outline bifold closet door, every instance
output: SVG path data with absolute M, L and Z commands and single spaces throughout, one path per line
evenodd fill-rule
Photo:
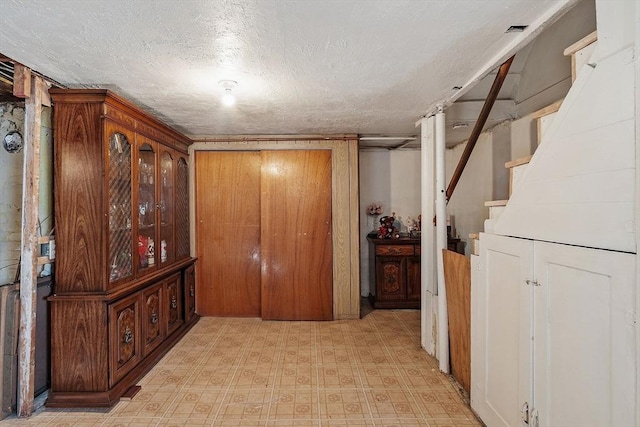
M 262 279 L 262 318 L 284 320 L 329 320 L 333 319 L 332 300 L 332 251 L 331 196 L 332 180 L 330 150 L 288 150 L 284 151 L 262 151 L 261 156 L 261 235 Z
M 243 152 L 197 151 L 195 158 L 196 184 L 197 248 L 199 274 L 198 278 L 197 303 L 198 314 L 206 316 L 236 316 L 259 317 L 261 313 L 260 227 L 260 152 Z

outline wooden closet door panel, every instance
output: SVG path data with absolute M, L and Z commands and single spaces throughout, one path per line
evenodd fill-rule
M 198 313 L 205 316 L 260 316 L 261 308 L 260 285 L 260 152 L 208 152 L 198 151 L 196 155 L 196 195 L 197 247 L 199 274 L 196 301 Z
M 293 150 L 289 151 L 262 151 L 261 203 L 262 221 L 261 238 L 262 260 L 262 318 L 267 319 L 292 320 L 329 320 L 333 319 L 332 300 L 332 283 L 331 164 L 331 154 L 329 150 Z

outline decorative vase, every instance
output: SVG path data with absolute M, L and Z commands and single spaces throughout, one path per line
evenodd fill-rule
M 372 230 L 373 232 L 377 232 L 379 229 L 378 215 L 373 215 L 372 218 Z

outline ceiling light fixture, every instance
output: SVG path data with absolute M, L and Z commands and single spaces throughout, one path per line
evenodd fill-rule
M 222 80 L 218 82 L 219 86 L 224 89 L 224 93 L 222 97 L 222 103 L 226 106 L 231 106 L 235 104 L 235 98 L 233 94 L 232 95 L 232 90 L 238 85 L 237 81 L 229 80 Z

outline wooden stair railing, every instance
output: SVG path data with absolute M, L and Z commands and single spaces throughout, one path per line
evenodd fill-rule
M 472 131 L 464 151 L 454 172 L 446 191 L 446 200 L 449 201 L 461 176 L 473 150 L 481 133 L 492 108 L 510 68 L 515 56 L 513 55 L 503 63 L 500 67 L 479 115 L 478 119 Z

